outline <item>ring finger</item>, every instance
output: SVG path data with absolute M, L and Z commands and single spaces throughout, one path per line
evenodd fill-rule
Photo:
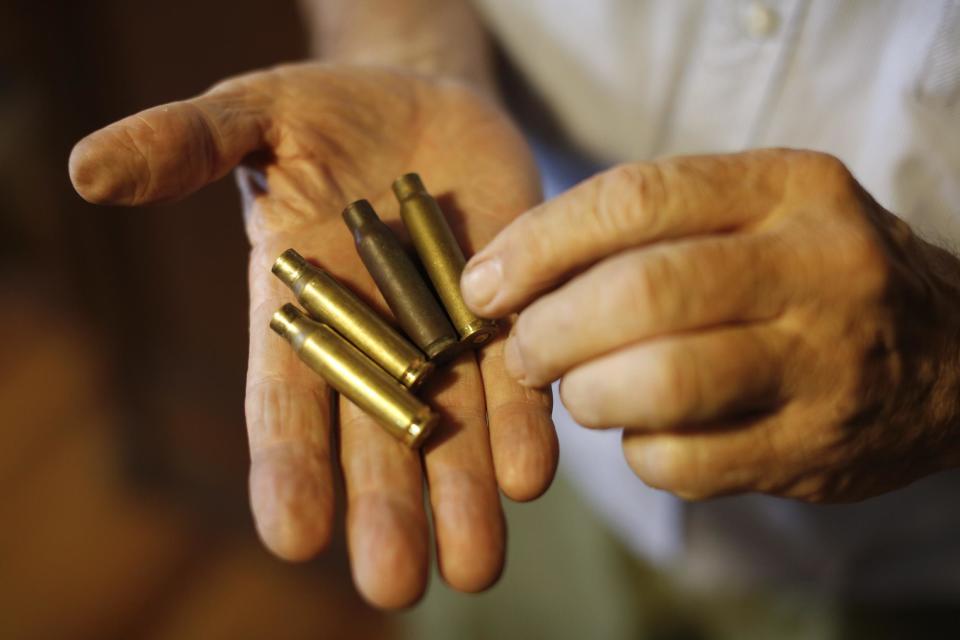
M 668 337 L 643 342 L 591 361 L 570 371 L 562 380 L 560 390 L 561 398 L 573 417 L 582 425 L 595 428 L 623 427 L 653 431 L 670 430 L 678 426 L 709 422 L 745 412 L 770 408 L 784 401 L 790 392 L 784 363 L 790 360 L 791 340 L 767 324 L 723 328 L 700 333 Z

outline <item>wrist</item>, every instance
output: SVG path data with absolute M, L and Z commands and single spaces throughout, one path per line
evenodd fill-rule
M 327 62 L 392 67 L 411 71 L 424 75 L 459 80 L 491 96 L 496 95 L 492 47 L 487 33 L 471 6 L 464 0 L 349 0 L 328 2 L 303 1 L 310 37 L 312 55 Z

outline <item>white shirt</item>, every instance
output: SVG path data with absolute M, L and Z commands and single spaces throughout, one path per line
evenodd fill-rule
M 575 155 L 565 154 L 556 139 L 541 140 L 540 153 L 548 197 L 605 164 L 683 153 L 729 152 L 754 147 L 783 146 L 824 150 L 840 157 L 878 201 L 940 244 L 960 246 L 960 0 L 476 0 L 476 4 L 519 72 L 546 103 Z M 742 496 L 687 506 L 645 486 L 628 469 L 620 451 L 618 433 L 601 434 L 579 428 L 560 406 L 555 416 L 561 440 L 561 465 L 629 547 L 663 563 L 677 562 L 695 584 L 758 587 L 771 581 L 805 584 L 840 594 L 901 597 L 906 593 L 960 593 L 960 473 L 940 474 L 897 492 L 854 505 L 821 507 L 761 496 Z

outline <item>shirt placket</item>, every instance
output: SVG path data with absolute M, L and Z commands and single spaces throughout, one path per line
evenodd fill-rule
M 805 0 L 717 0 L 709 2 L 698 38 L 691 45 L 693 50 L 658 148 L 656 154 L 695 153 L 733 151 L 750 146 L 773 104 L 773 98 L 788 68 L 789 54 L 805 4 Z

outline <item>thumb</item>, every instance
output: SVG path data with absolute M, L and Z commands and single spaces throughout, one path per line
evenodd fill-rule
M 69 172 L 74 188 L 87 201 L 98 204 L 137 205 L 181 198 L 228 173 L 249 153 L 265 146 L 269 120 L 269 91 L 252 90 L 252 84 L 265 81 L 261 73 L 220 83 L 201 96 L 152 108 L 123 119 L 89 135 L 75 145 L 69 158 Z

